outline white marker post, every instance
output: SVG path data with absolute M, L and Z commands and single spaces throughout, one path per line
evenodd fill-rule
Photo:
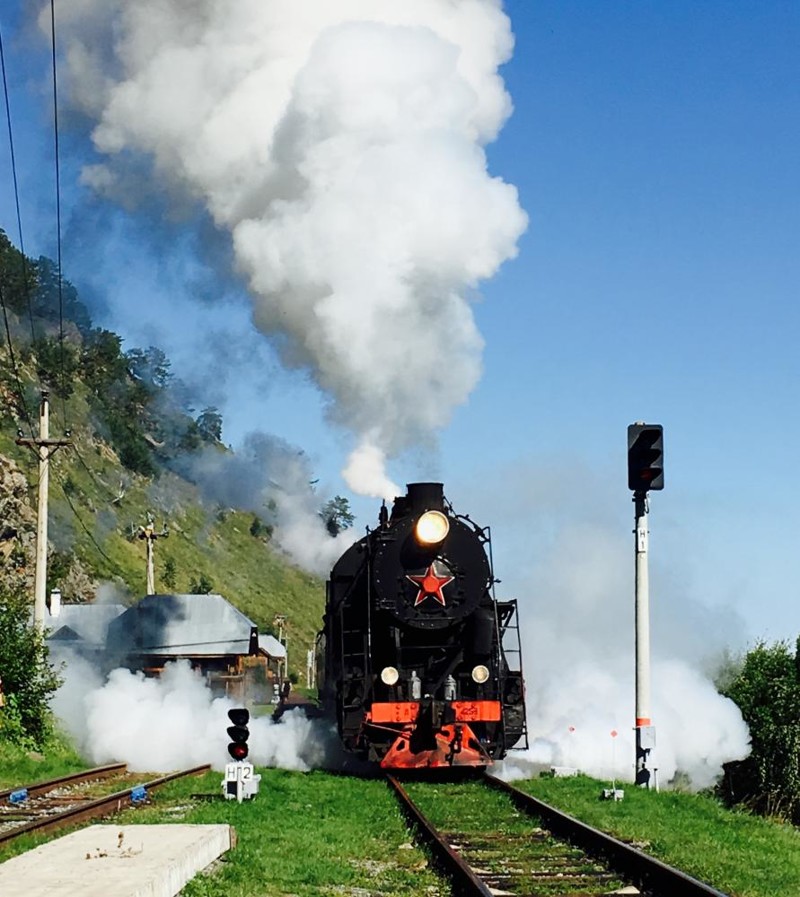
M 635 567 L 635 697 L 636 765 L 636 784 L 649 787 L 650 772 L 647 766 L 648 755 L 655 745 L 655 730 L 651 723 L 651 683 L 648 556 L 647 501 L 645 492 L 638 492 L 634 494 L 635 512 L 635 538 L 636 544 Z

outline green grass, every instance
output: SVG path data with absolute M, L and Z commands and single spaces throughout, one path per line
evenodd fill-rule
M 0 738 L 0 789 L 32 784 L 42 780 L 54 778 L 87 768 L 87 764 L 77 753 L 65 737 L 56 734 L 42 752 L 26 750 Z
M 128 823 L 228 823 L 236 829 L 239 843 L 211 873 L 198 876 L 183 892 L 184 897 L 316 897 L 320 895 L 379 895 L 383 897 L 440 896 L 450 891 L 430 869 L 425 855 L 413 845 L 390 792 L 382 781 L 348 778 L 317 771 L 305 774 L 262 768 L 261 790 L 256 800 L 239 803 L 222 799 L 220 772 L 178 781 L 154 792 L 152 806 L 128 811 L 118 820 Z M 657 793 L 626 786 L 624 801 L 614 802 L 599 799 L 605 783 L 584 777 L 561 779 L 544 777 L 515 783 L 519 787 L 558 808 L 616 836 L 736 897 L 786 897 L 800 893 L 800 831 L 791 826 L 727 810 L 711 797 L 666 791 Z M 0 741 L 0 788 L 20 785 L 84 768 L 86 764 L 59 738 L 42 754 L 28 753 Z M 43 836 L 0 850 L 0 861 L 49 838 Z M 441 783 L 436 790 L 447 791 L 449 786 Z
M 514 784 L 545 802 L 627 842 L 632 842 L 650 854 L 727 893 L 741 897 L 785 897 L 800 894 L 800 830 L 787 824 L 725 809 L 713 797 L 669 791 L 654 792 L 626 786 L 624 800 L 617 802 L 600 800 L 600 796 L 606 784 L 580 775 L 574 778 L 543 777 Z
M 299 897 L 342 894 L 382 895 L 386 897 L 438 897 L 450 891 L 428 867 L 427 857 L 413 845 L 388 788 L 382 781 L 340 777 L 318 771 L 305 774 L 264 768 L 258 798 L 241 804 L 221 798 L 221 774 L 209 774 L 199 779 L 179 781 L 158 792 L 155 806 L 126 812 L 119 820 L 126 823 L 165 822 L 228 823 L 236 829 L 238 845 L 211 873 L 196 877 L 182 892 L 183 897 L 277 897 L 284 894 Z M 208 793 L 206 800 L 191 800 L 191 794 Z

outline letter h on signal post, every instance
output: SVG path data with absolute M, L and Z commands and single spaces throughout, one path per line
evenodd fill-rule
M 647 768 L 647 760 L 655 744 L 655 727 L 651 724 L 650 695 L 649 577 L 648 566 L 647 492 L 651 490 L 662 490 L 664 485 L 663 442 L 663 429 L 661 425 L 638 422 L 628 426 L 628 486 L 632 490 L 635 507 L 635 598 L 636 711 L 636 783 L 649 788 L 651 771 Z

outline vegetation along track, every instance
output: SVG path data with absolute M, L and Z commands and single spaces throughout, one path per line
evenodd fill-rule
M 211 768 L 208 764 L 180 771 L 149 781 L 141 781 L 143 776 L 129 776 L 123 763 L 88 770 L 28 786 L 0 791 L 0 845 L 24 834 L 45 832 L 110 815 L 147 799 L 148 792 L 174 779 L 206 772 Z M 100 783 L 112 777 L 126 779 L 130 787 L 97 797 Z
M 724 894 L 559 811 L 489 775 L 454 782 L 436 783 L 413 780 L 401 784 L 394 776 L 387 776 L 409 819 L 453 881 L 455 893 L 468 895 L 530 897 L 565 897 L 575 895 L 641 894 L 656 897 L 679 894 L 689 897 L 725 897 Z

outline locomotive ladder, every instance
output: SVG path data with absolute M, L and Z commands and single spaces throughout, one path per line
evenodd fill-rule
M 345 711 L 357 709 L 361 706 L 361 701 L 363 697 L 363 685 L 367 678 L 367 653 L 365 649 L 363 628 L 347 630 L 342 628 L 341 636 L 342 646 L 342 670 L 351 670 L 357 665 L 363 671 L 361 676 L 351 676 L 348 681 L 352 684 L 357 683 L 363 683 L 359 691 L 360 697 L 357 703 L 351 704 L 342 704 Z M 360 640 L 361 644 L 360 649 L 352 650 L 352 645 Z
M 509 668 L 515 672 L 521 672 L 522 668 L 521 645 L 516 598 L 506 601 L 497 601 L 497 607 L 499 622 L 499 641 L 501 649 L 505 657 L 514 656 L 516 660 L 516 664 L 509 663 Z M 511 633 L 512 646 L 507 647 L 504 642 L 505 633 Z
M 509 671 L 522 677 L 522 651 L 517 602 L 516 598 L 508 601 L 496 601 L 499 633 L 499 649 L 508 664 Z M 527 717 L 523 709 L 522 728 L 518 749 L 525 749 L 529 748 Z M 507 647 L 504 642 L 507 632 L 512 645 Z M 525 700 L 523 684 L 522 700 Z M 513 658 L 517 663 L 509 662 Z

